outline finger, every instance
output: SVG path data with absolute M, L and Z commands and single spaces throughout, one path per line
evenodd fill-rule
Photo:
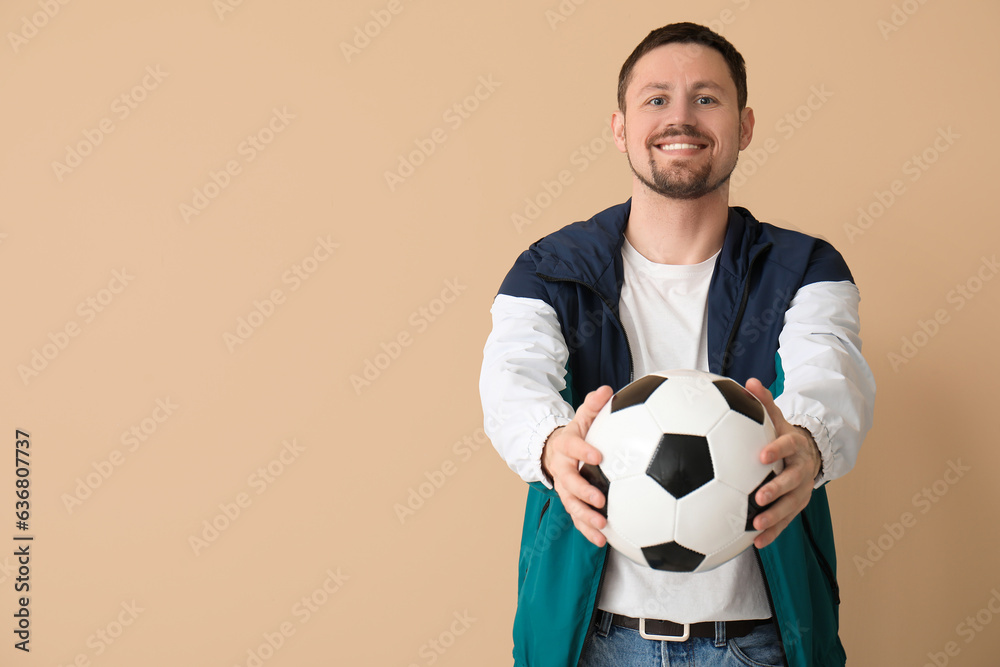
M 800 459 L 794 459 L 770 482 L 759 489 L 754 499 L 761 507 L 790 493 L 797 489 L 804 483 L 805 465 Z
M 587 481 L 579 472 L 577 468 L 573 467 L 557 476 L 554 487 L 567 507 L 567 511 L 579 509 L 575 503 L 586 504 L 586 509 L 591 511 L 604 505 L 605 499 L 602 492 Z
M 760 459 L 763 464 L 769 465 L 779 460 L 786 459 L 793 456 L 798 450 L 796 439 L 790 434 L 785 434 L 777 438 L 769 443 L 761 450 Z
M 575 497 L 561 496 L 565 510 L 570 514 L 577 529 L 587 537 L 590 541 L 598 546 L 603 546 L 605 539 L 600 531 L 606 524 L 606 519 L 583 502 Z
M 606 521 L 604 517 L 582 500 L 572 495 L 562 495 L 561 499 L 566 510 L 573 518 L 576 521 L 598 529 L 604 526 Z
M 577 471 L 573 470 L 572 472 L 561 476 L 557 479 L 554 487 L 568 512 L 575 517 L 581 517 L 589 523 L 593 524 L 595 520 L 600 519 L 598 527 L 602 527 L 604 517 L 596 511 L 594 507 L 600 507 L 605 502 L 601 491 L 588 483 Z
M 611 387 L 607 385 L 603 385 L 587 395 L 583 403 L 577 410 L 573 420 L 580 426 L 582 436 L 585 435 L 594 419 L 613 394 Z
M 597 547 L 603 547 L 606 543 L 606 537 L 600 531 L 593 527 L 585 524 L 581 524 L 574 520 L 574 525 L 584 536 L 587 539 Z
M 773 526 L 766 516 L 764 521 L 768 523 L 768 527 L 761 532 L 754 540 L 754 543 L 757 548 L 762 548 L 773 542 L 787 526 L 788 526 L 799 512 L 795 511 L 780 518 L 773 518 Z M 758 519 L 765 516 L 761 515 Z
M 761 549 L 773 541 L 807 505 L 810 491 L 800 492 L 804 487 L 793 483 L 793 487 L 786 493 L 777 497 L 766 511 L 755 517 L 753 524 L 755 529 L 763 532 L 754 539 L 754 545 Z M 784 482 L 792 479 L 792 475 L 788 475 Z M 759 492 L 757 497 L 758 501 L 762 499 Z M 766 491 L 767 487 L 763 487 L 760 492 Z
M 785 422 L 784 416 L 774 402 L 771 392 L 756 378 L 751 378 L 747 380 L 745 388 L 761 402 L 775 427 L 780 433 L 779 425 Z
M 601 452 L 595 447 L 587 442 L 581 437 L 572 432 L 568 432 L 562 440 L 559 452 L 572 461 L 574 468 L 581 461 L 595 465 L 599 464 L 603 457 Z
M 605 500 L 602 492 L 596 487 L 591 484 L 579 473 L 567 474 L 563 480 L 564 488 L 585 503 L 594 508 L 599 508 L 603 507 Z
M 771 528 L 758 535 L 754 540 L 754 546 L 761 549 L 767 546 L 773 542 L 787 526 L 790 521 L 787 521 L 782 524 Z
M 792 496 L 784 495 L 779 498 L 773 505 L 756 517 L 753 522 L 754 529 L 759 530 L 764 530 L 780 524 L 784 520 L 794 516 L 801 509 L 796 501 Z
M 745 388 L 766 406 L 769 402 L 773 404 L 773 398 L 769 390 L 756 378 L 753 377 L 748 379 L 745 385 Z

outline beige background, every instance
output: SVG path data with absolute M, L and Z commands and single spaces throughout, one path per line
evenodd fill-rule
M 650 29 L 679 19 L 708 23 L 732 40 L 747 58 L 757 133 L 734 178 L 733 199 L 763 219 L 823 235 L 842 249 L 862 290 L 865 351 L 879 382 L 876 424 L 854 472 L 830 486 L 839 548 L 843 636 L 852 665 L 923 665 L 934 655 L 952 665 L 995 665 L 1000 629 L 987 603 L 1000 609 L 995 352 L 1000 280 L 993 280 L 1000 237 L 993 208 L 996 169 L 1000 7 L 992 1 L 810 2 L 739 0 L 664 2 L 285 2 L 188 0 L 163 2 L 12 0 L 0 6 L 2 119 L 0 126 L 0 295 L 4 319 L 0 371 L 0 443 L 6 448 L 0 481 L 0 665 L 506 665 L 509 660 L 523 487 L 484 439 L 477 383 L 492 297 L 517 254 L 539 236 L 627 198 L 631 174 L 605 138 L 620 63 Z M 31 653 L 14 650 L 14 431 L 31 432 Z M 392 188 L 385 174 L 428 141 L 435 150 Z M 562 171 L 566 184 L 553 200 L 542 195 Z M 879 214 L 857 228 L 860 207 Z M 904 338 L 919 345 L 901 362 Z M 295 283 L 295 266 L 313 271 Z M 518 229 L 512 214 L 533 216 Z M 924 171 L 911 160 L 926 152 Z

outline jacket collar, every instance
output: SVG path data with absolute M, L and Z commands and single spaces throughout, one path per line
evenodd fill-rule
M 588 220 L 569 225 L 538 241 L 534 246 L 540 255 L 536 271 L 545 278 L 583 283 L 595 290 L 616 310 L 623 280 L 621 250 L 631 205 L 630 200 L 606 209 Z M 746 208 L 730 207 L 724 244 L 716 266 L 741 281 L 747 270 L 750 258 L 758 249 L 761 230 L 760 224 Z

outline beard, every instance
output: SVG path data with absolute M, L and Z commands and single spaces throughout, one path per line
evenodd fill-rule
M 630 153 L 626 151 L 627 160 L 636 178 L 652 191 L 671 199 L 691 200 L 700 198 L 716 190 L 729 180 L 738 160 L 738 153 L 729 169 L 716 179 L 711 178 L 714 163 L 711 157 L 700 169 L 676 164 L 666 168 L 659 167 L 654 157 L 655 145 L 670 136 L 686 136 L 705 139 L 691 127 L 685 130 L 677 130 L 650 141 L 647 147 L 649 154 L 649 170 L 652 180 L 637 170 L 632 162 Z

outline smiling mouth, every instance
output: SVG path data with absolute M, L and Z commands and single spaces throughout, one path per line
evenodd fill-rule
M 674 142 L 670 143 L 663 143 L 655 144 L 656 148 L 666 152 L 688 150 L 700 150 L 706 148 L 706 145 L 680 142 Z

